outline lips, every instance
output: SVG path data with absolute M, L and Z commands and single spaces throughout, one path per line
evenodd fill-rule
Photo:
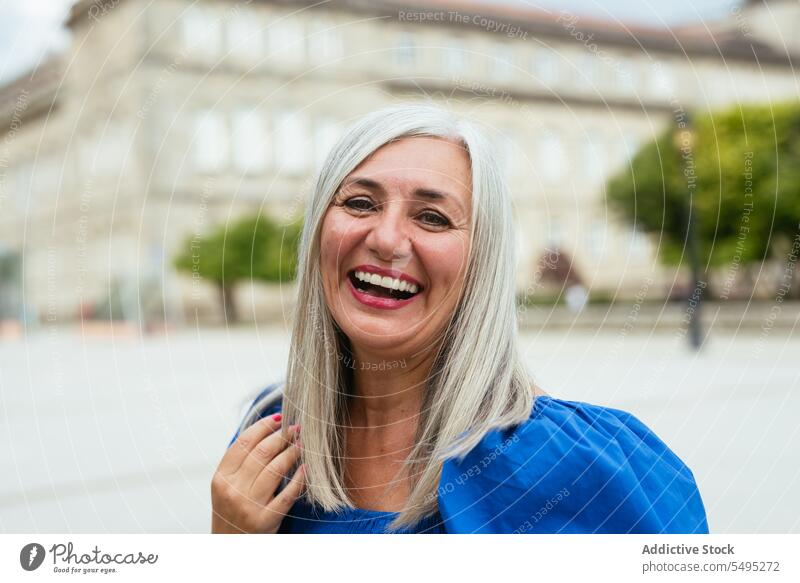
M 405 306 L 421 294 L 425 287 L 414 278 L 396 270 L 386 269 L 370 265 L 359 265 L 347 273 L 348 286 L 356 299 L 363 304 L 376 308 L 387 309 L 393 309 Z

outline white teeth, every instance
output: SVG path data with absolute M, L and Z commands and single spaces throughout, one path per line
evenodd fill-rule
M 371 273 L 356 271 L 355 274 L 356 279 L 373 285 L 377 285 L 388 289 L 409 292 L 414 294 L 418 292 L 419 288 L 416 284 L 412 284 L 402 280 L 398 279 Z

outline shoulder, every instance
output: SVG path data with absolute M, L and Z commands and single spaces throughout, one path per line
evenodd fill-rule
M 461 460 L 450 460 L 444 464 L 439 491 L 440 509 L 461 529 L 484 532 L 707 532 L 707 525 L 703 505 L 692 472 L 660 438 L 634 415 L 621 410 L 575 401 L 562 400 L 545 395 L 537 397 L 528 420 L 514 427 L 490 432 Z

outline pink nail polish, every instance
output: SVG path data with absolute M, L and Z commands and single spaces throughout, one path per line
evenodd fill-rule
M 277 422 L 281 421 L 282 417 L 282 414 L 278 413 L 277 413 L 272 416 L 272 419 Z

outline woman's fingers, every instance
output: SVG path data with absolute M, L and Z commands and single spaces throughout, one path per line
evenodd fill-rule
M 255 478 L 250 489 L 251 495 L 254 500 L 258 500 L 267 503 L 272 499 L 283 477 L 288 475 L 292 468 L 298 461 L 300 454 L 299 442 L 295 442 L 277 455 L 267 464 L 262 467 L 261 470 Z
M 254 423 L 243 431 L 225 453 L 218 467 L 218 471 L 224 475 L 229 475 L 235 473 L 241 466 L 250 453 L 264 438 L 277 430 L 281 424 L 281 415 L 278 414 L 263 418 Z
M 285 432 L 277 431 L 266 437 L 251 450 L 241 465 L 237 472 L 238 480 L 246 489 L 251 490 L 253 484 L 264 469 L 269 464 L 283 451 L 290 445 L 297 432 L 296 426 L 288 427 Z
M 283 476 L 288 474 L 297 462 L 300 454 L 299 443 L 292 444 L 299 434 L 299 426 L 293 426 L 280 432 L 280 415 L 260 420 L 243 432 L 225 454 L 211 482 L 212 506 L 212 532 L 249 532 L 276 533 L 285 515 L 301 493 L 305 480 L 303 471 L 296 472 L 283 491 L 276 494 L 276 490 Z
M 300 465 L 287 485 L 270 503 L 265 510 L 273 513 L 278 516 L 281 520 L 286 516 L 302 492 L 305 485 L 305 465 Z

